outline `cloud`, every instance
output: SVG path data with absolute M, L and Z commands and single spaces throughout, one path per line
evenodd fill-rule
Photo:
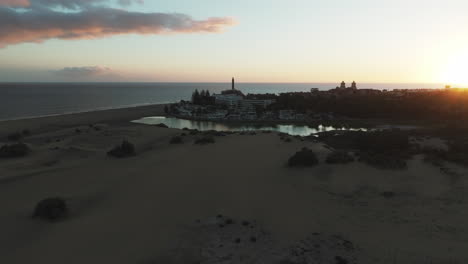
M 28 0 L 0 0 L 0 6 L 18 7 L 26 7 L 30 5 L 30 1 Z
M 90 67 L 66 67 L 62 69 L 53 72 L 56 74 L 62 77 L 76 79 L 90 77 L 96 76 L 111 75 L 112 73 L 111 69 L 106 67 L 92 66 L 88 66 Z
M 32 6 L 37 7 L 41 6 L 50 8 L 51 7 L 60 7 L 68 9 L 77 9 L 88 6 L 96 4 L 102 4 L 109 1 L 107 0 L 0 0 L 0 6 L 19 7 L 28 7 Z M 145 2 L 142 0 L 116 0 L 116 3 L 123 6 L 127 6 L 135 3 L 142 4 Z
M 30 6 L 25 9 L 19 9 L 0 6 L 0 47 L 27 42 L 39 43 L 49 39 L 92 39 L 124 34 L 148 34 L 187 33 L 218 33 L 235 23 L 232 18 L 224 17 L 215 17 L 202 20 L 196 20 L 186 14 L 172 13 L 146 13 L 113 8 L 103 4 L 107 0 L 30 0 Z M 21 6 L 21 1 L 0 0 L 2 4 Z M 120 4 L 125 5 L 143 2 L 140 0 L 117 0 Z M 72 12 L 58 11 L 54 8 L 59 7 L 76 11 Z

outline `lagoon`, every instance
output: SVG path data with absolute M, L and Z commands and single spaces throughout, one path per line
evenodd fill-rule
M 164 124 L 170 128 L 181 129 L 187 128 L 190 129 L 196 129 L 200 131 L 223 131 L 238 132 L 261 131 L 269 131 L 283 133 L 293 136 L 310 136 L 321 132 L 336 131 L 368 131 L 364 128 L 351 128 L 339 127 L 320 125 L 313 127 L 307 125 L 289 124 L 279 124 L 275 125 L 267 124 L 251 124 L 229 123 L 222 123 L 210 121 L 203 121 L 189 120 L 171 117 L 156 116 L 154 117 L 146 117 L 133 121 L 135 123 L 151 125 Z

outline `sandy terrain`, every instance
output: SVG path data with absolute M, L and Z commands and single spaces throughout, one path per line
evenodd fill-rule
M 350 264 L 354 255 L 359 263 L 468 263 L 468 214 L 467 169 L 447 164 L 453 173 L 448 174 L 416 157 L 410 163 L 407 171 L 381 171 L 357 162 L 346 165 L 327 165 L 323 161 L 330 150 L 322 144 L 297 140 L 287 143 L 280 140 L 277 134 L 231 135 L 216 138 L 216 143 L 202 146 L 192 144 L 196 136 L 186 136 L 182 145 L 169 145 L 169 139 L 183 131 L 126 123 L 131 119 L 160 113 L 161 106 L 127 110 L 116 110 L 0 123 L 0 135 L 27 128 L 33 133 L 24 140 L 33 148 L 29 157 L 0 161 L 0 263 L 197 263 L 265 263 L 248 255 L 252 252 L 267 252 L 264 258 L 281 263 L 300 263 L 306 259 L 322 259 L 304 263 L 342 263 L 335 254 L 348 258 Z M 64 221 L 52 223 L 30 218 L 35 205 L 41 199 L 62 195 L 70 205 L 71 215 Z M 285 166 L 287 159 L 304 146 L 310 147 L 320 156 L 321 164 L 313 168 L 291 169 Z M 306 250 L 301 253 L 310 256 L 286 262 L 269 255 L 273 249 L 295 248 L 293 252 L 320 243 L 327 248 L 317 253 Z M 106 156 L 106 151 L 126 138 L 136 145 L 137 156 L 125 159 L 114 159 Z M 235 220 L 231 229 L 217 229 L 218 222 L 209 221 L 220 214 Z M 347 255 L 346 248 L 334 247 L 341 241 L 350 241 L 355 249 Z M 243 219 L 256 224 L 249 233 L 238 226 Z M 396 196 L 387 198 L 381 192 L 394 192 Z M 259 240 L 254 243 L 247 241 L 253 236 Z M 98 130 L 87 125 L 98 123 Z M 230 259 L 214 260 L 229 255 Z

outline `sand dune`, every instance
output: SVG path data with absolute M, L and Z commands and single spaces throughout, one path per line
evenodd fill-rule
M 216 138 L 216 144 L 194 145 L 195 136 L 185 136 L 183 145 L 169 145 L 169 139 L 183 131 L 125 123 L 143 113 L 145 109 L 130 113 L 120 110 L 93 114 L 87 113 L 64 117 L 53 117 L 40 120 L 26 120 L 0 123 L 1 134 L 29 127 L 33 134 L 25 140 L 33 150 L 28 157 L 10 160 L 0 160 L 0 263 L 158 263 L 162 256 L 167 263 L 191 263 L 188 259 L 181 260 L 170 254 L 176 248 L 189 255 L 187 243 L 201 234 L 192 232 L 197 219 L 209 219 L 219 214 L 254 221 L 267 232 L 272 241 L 281 245 L 292 245 L 316 232 L 343 237 L 350 240 L 359 249 L 355 252 L 360 263 L 468 263 L 467 196 L 467 170 L 453 165 L 452 169 L 462 176 L 455 180 L 445 173 L 415 157 L 406 171 L 384 171 L 356 162 L 346 165 L 327 165 L 322 161 L 330 151 L 324 144 L 295 140 L 290 143 L 282 142 L 276 134 L 241 135 L 237 134 Z M 63 196 L 71 207 L 71 215 L 65 221 L 51 223 L 30 219 L 35 203 L 50 196 Z M 314 150 L 321 161 L 320 166 L 304 169 L 290 169 L 285 166 L 287 159 L 298 150 L 306 146 Z M 125 138 L 136 144 L 137 155 L 126 159 L 115 159 L 107 156 L 106 152 Z M 105 123 L 99 130 L 87 129 L 88 124 Z M 386 198 L 382 192 L 394 192 L 394 197 Z

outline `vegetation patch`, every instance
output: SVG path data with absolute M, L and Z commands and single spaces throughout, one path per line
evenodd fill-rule
M 124 140 L 121 144 L 115 147 L 107 153 L 110 156 L 118 158 L 124 158 L 133 156 L 136 154 L 134 145 L 128 141 L 126 140 Z
M 36 205 L 33 215 L 34 218 L 38 218 L 49 221 L 55 221 L 60 220 L 68 216 L 69 210 L 65 200 L 62 198 L 57 197 L 53 198 L 48 198 L 41 201 Z
M 170 128 L 165 124 L 162 123 L 155 125 L 156 127 L 165 128 Z
M 316 165 L 319 163 L 318 159 L 315 154 L 312 150 L 307 148 L 304 148 L 300 151 L 295 153 L 288 161 L 288 166 L 291 167 L 311 167 Z
M 18 143 L 10 145 L 5 145 L 0 148 L 0 158 L 14 158 L 23 157 L 29 154 L 30 153 L 30 149 L 26 144 L 22 143 Z
M 415 151 L 410 145 L 408 132 L 397 130 L 386 130 L 384 131 L 375 131 L 371 132 L 355 131 L 336 132 L 336 131 L 321 133 L 319 135 L 319 139 L 328 145 L 336 149 L 347 151 L 352 150 L 356 151 L 359 156 L 359 161 L 366 163 L 374 167 L 382 169 L 403 169 L 407 168 L 407 160 L 411 158 Z
M 20 132 L 16 132 L 9 134 L 7 137 L 8 141 L 21 141 L 19 140 L 23 139 L 23 134 Z
M 171 138 L 170 143 L 171 144 L 182 144 L 183 142 L 183 138 L 180 136 L 175 136 Z

